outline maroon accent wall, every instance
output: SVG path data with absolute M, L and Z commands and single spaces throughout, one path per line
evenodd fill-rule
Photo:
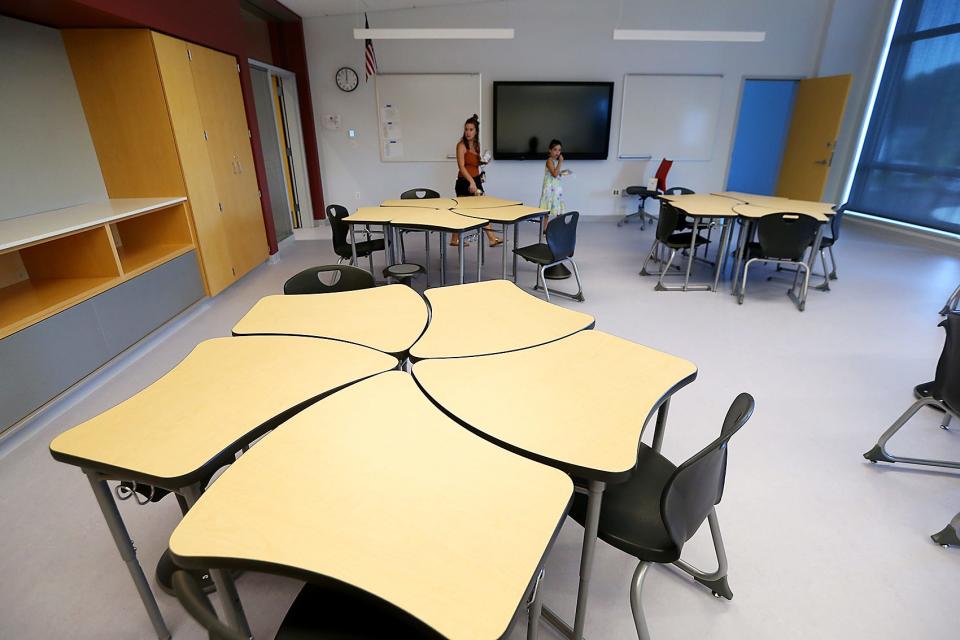
M 248 43 L 241 12 L 241 0 L 31 0 L 0 0 L 0 13 L 14 17 L 58 28 L 83 27 L 125 27 L 148 28 L 237 56 L 241 71 L 240 75 L 258 182 L 260 187 L 265 229 L 271 254 L 278 250 L 254 105 L 248 59 L 255 56 Z M 294 72 L 297 76 L 302 123 L 307 157 L 308 175 L 315 212 L 323 212 L 323 197 L 320 177 L 319 162 L 301 18 L 275 0 L 250 0 L 253 4 L 276 20 L 278 26 L 270 31 L 281 36 L 273 48 L 275 63 Z

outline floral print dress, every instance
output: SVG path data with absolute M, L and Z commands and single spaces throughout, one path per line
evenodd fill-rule
M 560 177 L 554 177 L 545 166 L 540 202 L 539 205 L 542 209 L 549 209 L 551 218 L 564 214 L 564 205 L 562 195 L 562 186 Z

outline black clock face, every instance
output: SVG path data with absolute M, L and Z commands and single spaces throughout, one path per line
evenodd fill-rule
M 335 78 L 338 88 L 346 92 L 350 92 L 357 88 L 358 84 L 358 75 L 351 67 L 342 67 L 337 72 Z

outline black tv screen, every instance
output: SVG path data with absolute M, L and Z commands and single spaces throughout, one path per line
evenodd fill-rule
M 498 159 L 545 159 L 551 139 L 558 139 L 562 142 L 564 159 L 606 159 L 608 155 L 613 87 L 613 82 L 494 82 L 494 157 Z

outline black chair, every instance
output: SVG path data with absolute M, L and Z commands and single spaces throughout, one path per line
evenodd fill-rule
M 904 463 L 960 469 L 960 462 L 918 458 L 900 457 L 889 453 L 886 448 L 887 443 L 923 406 L 929 406 L 945 413 L 940 427 L 947 430 L 952 418 L 960 416 L 960 312 L 950 312 L 939 325 L 945 328 L 946 336 L 944 346 L 937 365 L 935 378 L 932 382 L 917 386 L 924 392 L 888 429 L 884 432 L 871 450 L 865 453 L 864 457 L 874 463 L 879 462 Z
M 306 269 L 289 278 L 284 285 L 284 295 L 320 294 L 333 293 L 371 288 L 375 285 L 373 276 L 368 272 L 362 269 L 346 265 L 326 265 Z
M 547 287 L 544 272 L 549 267 L 567 262 L 572 266 L 578 287 L 577 293 L 573 294 L 556 291 L 554 295 L 561 295 L 581 302 L 585 300 L 577 266 L 573 258 L 576 242 L 576 233 L 579 216 L 579 212 L 571 211 L 556 217 L 548 223 L 545 234 L 546 243 L 540 243 L 514 249 L 514 253 L 527 261 L 538 265 L 537 280 L 534 290 L 538 290 L 542 281 L 546 300 L 550 301 L 550 293 Z
M 678 232 L 678 228 L 682 226 L 683 214 L 667 200 L 660 203 L 660 213 L 654 241 L 640 271 L 640 275 L 659 275 L 658 282 L 654 289 L 658 291 L 671 291 L 684 290 L 688 288 L 689 273 L 696 248 L 709 242 L 706 238 L 699 235 L 694 236 L 692 232 Z M 678 250 L 689 249 L 693 243 L 693 251 L 689 253 L 687 257 L 688 263 L 683 286 L 669 286 L 664 284 L 664 277 L 667 275 Z M 648 272 L 646 267 L 661 246 L 671 250 L 667 261 L 657 273 Z
M 274 640 L 364 640 L 402 638 L 418 640 L 441 640 L 443 636 L 389 603 L 363 591 L 308 583 L 302 589 L 288 611 L 275 636 Z M 223 623 L 217 616 L 209 600 L 192 574 L 182 570 L 176 572 L 173 577 L 175 595 L 193 619 L 208 631 L 211 640 L 248 640 L 247 636 Z
M 349 238 L 350 228 L 345 220 L 349 215 L 347 209 L 340 205 L 329 205 L 326 209 L 328 219 L 331 225 L 334 251 L 338 256 L 338 265 L 345 260 L 353 265 L 353 251 Z M 368 257 L 371 274 L 373 271 L 373 252 L 386 250 L 383 238 L 370 239 L 368 232 L 365 240 L 356 243 L 356 258 Z
M 822 265 L 824 270 L 824 283 L 813 288 L 824 291 L 830 291 L 829 280 L 837 280 L 836 260 L 833 252 L 833 248 L 839 237 L 841 224 L 847 205 L 843 204 L 836 208 L 835 212 L 830 221 L 830 236 L 824 235 L 821 239 L 819 251 Z M 830 270 L 828 271 L 825 251 L 829 253 L 831 266 Z
M 439 198 L 440 194 L 435 190 L 423 188 L 416 189 L 412 189 L 402 192 L 399 198 L 404 200 L 409 199 Z
M 652 563 L 673 564 L 710 589 L 715 596 L 733 599 L 727 580 L 727 561 L 715 508 L 720 503 L 723 492 L 729 440 L 749 419 L 754 409 L 754 399 L 748 393 L 741 393 L 732 403 L 725 417 L 719 437 L 698 453 L 678 467 L 648 445 L 640 444 L 635 471 L 627 482 L 608 486 L 603 494 L 599 518 L 599 538 L 614 547 L 641 560 L 631 582 L 630 600 L 638 635 L 643 640 L 650 638 L 641 602 L 641 592 L 646 574 Z M 683 545 L 701 528 L 704 520 L 708 520 L 718 562 L 717 571 L 706 573 L 680 560 Z M 575 494 L 570 516 L 583 526 L 587 510 L 587 497 L 579 492 Z
M 400 200 L 414 200 L 430 198 L 440 198 L 440 193 L 434 190 L 425 188 L 415 188 L 403 192 L 400 196 Z M 410 233 L 425 233 L 425 242 L 429 244 L 430 231 L 425 231 L 409 229 L 400 229 L 399 234 L 400 252 L 401 262 L 406 262 L 404 236 Z
M 790 264 L 795 266 L 796 270 L 792 287 L 787 292 L 800 311 L 804 311 L 809 279 L 809 268 L 804 259 L 807 250 L 815 240 L 820 223 L 815 217 L 801 213 L 780 212 L 763 215 L 757 222 L 758 242 L 749 242 L 746 248 L 747 261 L 744 267 L 737 303 L 742 304 L 745 294 L 748 273 L 750 265 L 755 262 L 775 263 L 779 266 Z M 801 271 L 804 276 L 799 296 L 795 292 Z
M 952 293 L 939 313 L 942 316 L 946 316 L 949 312 L 960 311 L 960 285 L 959 285 Z

